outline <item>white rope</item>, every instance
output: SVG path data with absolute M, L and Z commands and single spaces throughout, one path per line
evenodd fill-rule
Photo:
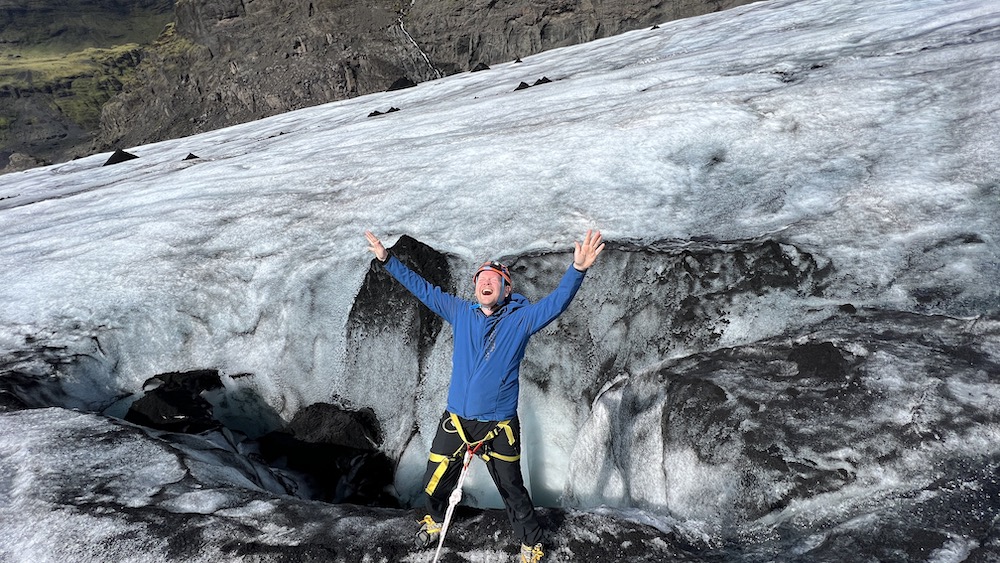
M 462 496 L 462 488 L 471 463 L 472 454 L 468 448 L 466 449 L 463 461 L 464 465 L 457 484 L 450 497 L 449 504 L 440 534 L 438 546 L 433 559 L 431 563 L 437 563 L 439 559 L 447 530 L 455 508 L 460 501 Z

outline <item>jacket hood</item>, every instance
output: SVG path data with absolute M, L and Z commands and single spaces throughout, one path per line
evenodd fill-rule
M 511 307 L 513 310 L 530 304 L 529 300 L 521 294 L 517 293 L 512 293 L 508 299 L 508 303 L 504 306 Z

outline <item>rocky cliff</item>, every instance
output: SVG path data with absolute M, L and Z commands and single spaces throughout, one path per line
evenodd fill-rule
M 141 56 L 141 45 L 147 44 L 161 34 L 166 24 L 173 19 L 173 0 L 0 0 L 0 172 L 16 170 L 84 155 L 89 152 L 104 103 L 119 92 Z
M 447 0 L 354 2 L 343 0 L 178 0 L 175 5 L 175 23 L 145 54 L 135 80 L 125 85 L 124 91 L 104 107 L 96 149 L 132 146 L 201 132 L 340 99 L 386 90 L 400 78 L 415 83 L 471 69 L 478 65 L 504 62 L 552 48 L 583 42 L 666 21 L 729 8 L 748 0 L 558 0 L 475 0 L 463 3 Z

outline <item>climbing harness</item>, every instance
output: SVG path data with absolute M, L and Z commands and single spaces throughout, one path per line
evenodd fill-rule
M 462 427 L 458 416 L 453 413 L 449 413 L 450 417 L 443 422 L 445 431 L 453 434 L 457 432 L 463 443 L 456 451 L 449 456 L 430 452 L 429 461 L 438 464 L 425 489 L 427 494 L 432 495 L 436 489 L 440 480 L 453 460 L 457 459 L 463 450 L 471 448 L 475 451 L 483 444 L 491 441 L 502 433 L 506 435 L 508 443 L 513 446 L 515 442 L 514 433 L 509 420 L 499 422 L 495 428 L 488 433 L 479 441 L 471 442 L 466 435 Z M 492 458 L 512 463 L 520 460 L 520 455 L 505 455 L 490 451 L 485 451 L 479 456 L 488 463 Z
M 464 449 L 463 466 L 456 486 L 449 499 L 449 504 L 441 530 L 437 548 L 432 563 L 438 562 L 449 525 L 455 508 L 462 498 L 462 488 L 470 467 L 471 461 L 478 451 L 485 443 L 494 439 L 502 432 L 506 434 L 509 444 L 513 446 L 515 442 L 513 430 L 509 426 L 510 420 L 502 421 L 481 439 L 475 442 L 470 442 L 462 427 L 458 416 L 453 413 L 449 413 L 451 417 L 442 424 L 452 423 L 454 430 L 444 426 L 446 432 L 457 432 L 464 443 L 450 457 L 432 453 L 430 455 L 431 462 L 436 460 L 439 464 L 427 486 L 426 490 L 428 494 L 432 494 L 450 462 L 454 458 Z M 480 456 L 486 462 L 493 458 L 508 462 L 514 462 L 519 461 L 520 455 L 511 456 L 499 454 L 489 451 L 484 451 Z

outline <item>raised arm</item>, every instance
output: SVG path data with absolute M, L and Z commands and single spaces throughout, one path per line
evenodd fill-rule
M 588 230 L 582 242 L 575 242 L 574 260 L 572 267 L 568 268 L 556 289 L 533 305 L 531 309 L 529 330 L 533 333 L 545 327 L 566 310 L 581 286 L 587 269 L 593 265 L 597 257 L 605 249 L 600 232 Z
M 365 235 L 369 245 L 369 249 L 382 264 L 387 272 L 430 309 L 450 323 L 454 321 L 457 312 L 467 308 L 468 303 L 452 295 L 445 292 L 439 287 L 435 286 L 407 267 L 395 257 L 391 257 L 378 237 L 370 231 L 366 231 Z
M 604 245 L 600 231 L 587 230 L 583 243 L 575 242 L 575 249 L 573 266 L 579 271 L 585 271 L 591 267 L 596 260 L 598 255 L 604 250 Z

